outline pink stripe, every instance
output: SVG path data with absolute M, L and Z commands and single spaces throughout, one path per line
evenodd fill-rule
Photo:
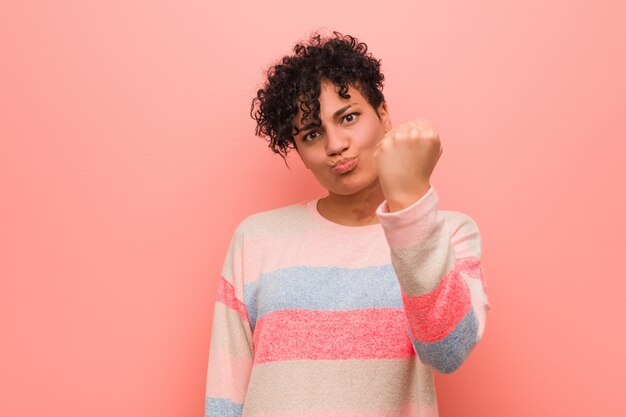
M 265 412 L 254 412 L 246 415 L 252 417 L 291 417 L 295 416 L 318 417 L 410 417 L 438 417 L 438 410 L 436 405 L 429 406 L 425 405 L 408 404 L 404 406 L 395 408 L 377 408 L 363 409 L 365 408 L 337 409 L 328 408 L 320 409 L 305 409 L 291 408 L 287 410 L 273 410 Z
M 471 256 L 469 257 L 460 258 L 456 262 L 456 268 L 463 272 L 467 274 L 469 278 L 479 279 L 484 282 L 485 278 L 483 268 L 482 270 L 481 262 L 480 258 Z
M 286 360 L 314 360 L 327 359 L 331 360 L 350 359 L 380 359 L 403 358 L 413 356 L 415 353 L 407 331 L 408 323 L 403 309 L 385 308 L 375 308 L 345 311 L 299 310 L 291 309 L 279 310 L 266 315 L 257 322 L 253 339 L 258 348 L 255 352 L 255 363 L 262 363 Z
M 245 305 L 241 301 L 236 298 L 234 288 L 231 284 L 222 277 L 221 276 L 218 286 L 217 290 L 216 301 L 220 302 L 224 304 L 228 307 L 238 312 L 244 321 L 249 322 Z
M 436 342 L 447 336 L 468 312 L 471 307 L 471 298 L 468 286 L 460 274 L 459 266 L 466 263 L 457 263 L 456 267 L 446 273 L 437 288 L 429 293 L 418 296 L 408 296 L 402 291 L 402 296 L 412 335 L 417 341 L 426 342 Z
M 469 257 L 465 257 L 457 260 L 457 268 L 461 271 L 465 273 L 469 278 L 476 279 L 480 279 L 485 294 L 487 293 L 487 289 L 486 278 L 481 262 L 480 258 L 471 256 Z

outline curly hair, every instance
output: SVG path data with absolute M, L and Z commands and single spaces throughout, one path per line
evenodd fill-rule
M 267 70 L 267 80 L 252 101 L 250 115 L 257 123 L 255 134 L 260 137 L 268 137 L 269 147 L 285 159 L 289 150 L 295 148 L 294 136 L 300 132 L 294 123 L 294 119 L 300 109 L 302 113 L 302 123 L 310 116 L 314 123 L 321 126 L 319 101 L 321 78 L 327 79 L 339 87 L 338 94 L 345 99 L 351 98 L 347 92 L 349 84 L 355 86 L 378 113 L 377 108 L 385 100 L 382 92 L 384 76 L 380 71 L 380 60 L 373 58 L 366 45 L 352 36 L 333 31 L 334 37 L 323 37 L 318 33 L 314 33 L 307 43 L 297 43 L 293 49 L 294 54 L 285 56 Z

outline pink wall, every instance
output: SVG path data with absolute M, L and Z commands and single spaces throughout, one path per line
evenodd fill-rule
M 459 372 L 437 377 L 441 416 L 625 416 L 624 383 L 624 275 L 625 223 L 626 107 L 626 6 L 620 1 L 404 2 L 363 3 L 323 0 L 312 3 L 276 2 L 136 1 L 124 2 L 0 2 L 0 416 L 201 416 L 214 289 L 232 231 L 245 215 L 321 195 L 323 191 L 293 155 L 291 172 L 254 132 L 248 106 L 266 66 L 315 28 L 337 29 L 360 37 L 383 62 L 387 97 L 394 124 L 419 116 L 429 118 L 438 126 L 445 150 L 432 178 L 442 198 L 441 208 L 468 212 L 480 226 L 492 308 L 485 339 Z

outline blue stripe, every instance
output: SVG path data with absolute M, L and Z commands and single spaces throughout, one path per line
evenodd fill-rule
M 450 373 L 458 369 L 465 360 L 474 346 L 478 341 L 478 322 L 472 306 L 469 311 L 448 336 L 439 341 L 432 343 L 421 342 L 414 340 L 409 328 L 409 334 L 415 350 L 422 362 L 430 366 L 443 373 Z
M 241 417 L 242 414 L 243 404 L 235 403 L 227 399 L 209 397 L 205 397 L 205 417 Z
M 400 286 L 391 264 L 354 269 L 331 267 L 304 267 L 300 266 L 285 268 L 263 274 L 255 282 L 244 285 L 244 299 L 250 324 L 254 328 L 257 320 L 274 311 L 286 309 L 335 310 L 352 310 L 368 308 L 403 308 Z

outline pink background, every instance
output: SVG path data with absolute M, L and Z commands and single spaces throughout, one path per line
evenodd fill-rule
M 135 1 L 118 2 L 0 1 L 0 416 L 202 416 L 214 290 L 232 231 L 246 215 L 323 195 L 323 191 L 293 153 L 291 172 L 254 132 L 254 121 L 248 116 L 250 101 L 268 65 L 314 29 L 335 29 L 358 36 L 382 62 L 392 122 L 427 117 L 438 127 L 445 150 L 432 178 L 441 197 L 441 208 L 466 212 L 477 221 L 483 236 L 484 263 L 492 306 L 485 338 L 459 371 L 437 377 L 441 416 L 625 416 L 624 257 L 626 235 L 624 183 L 626 159 L 626 6 L 621 1 L 575 1 L 389 2 L 372 3 L 319 0 L 315 2 Z

